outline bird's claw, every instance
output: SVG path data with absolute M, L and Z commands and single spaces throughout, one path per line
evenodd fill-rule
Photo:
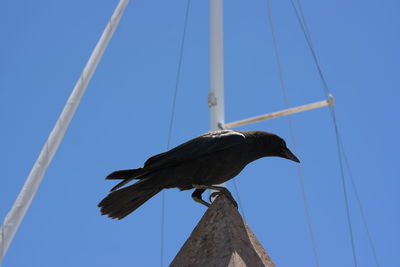
M 232 196 L 230 192 L 226 190 L 227 191 L 223 190 L 225 191 L 216 191 L 210 194 L 209 199 L 212 204 L 212 199 L 216 197 L 221 194 L 225 195 L 228 199 L 233 205 L 236 209 L 238 209 L 238 205 L 234 198 Z

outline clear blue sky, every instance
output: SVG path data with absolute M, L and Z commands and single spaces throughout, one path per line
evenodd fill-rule
M 3 267 L 42 266 L 160 266 L 161 195 L 156 196 L 124 220 L 116 221 L 101 216 L 96 205 L 114 184 L 103 179 L 110 172 L 119 169 L 140 167 L 149 156 L 165 151 L 186 1 L 134 0 L 129 4 L 118 28 L 92 80 L 77 112 L 3 263 Z M 389 267 L 400 266 L 399 249 L 400 232 L 399 121 L 400 4 L 397 0 L 371 1 L 339 1 L 302 1 L 303 7 L 324 74 L 335 97 L 338 122 L 354 177 L 381 266 Z M 34 1 L 0 1 L 0 148 L 0 218 L 4 218 L 12 205 L 118 1 L 71 0 L 67 1 L 38 0 Z M 247 222 L 278 266 L 315 266 L 294 162 L 273 158 L 264 158 L 249 165 L 236 179 Z M 244 1 L 233 0 L 225 2 L 225 64 L 226 122 L 277 110 L 284 108 L 280 91 L 264 1 Z M 292 116 L 298 149 L 321 266 L 353 266 L 334 132 L 329 110 L 325 108 Z M 171 142 L 174 146 L 209 130 L 209 110 L 207 104 L 209 85 L 209 1 L 192 0 Z M 271 0 L 272 11 L 290 105 L 295 106 L 324 99 L 318 75 L 289 1 Z M 170 262 L 205 211 L 204 207 L 192 201 L 190 191 L 171 190 L 166 191 L 165 242 L 164 266 Z M 360 267 L 376 266 L 351 185 L 346 175 L 357 256 Z M 290 141 L 286 117 L 240 128 L 275 132 Z M 227 183 L 235 196 L 232 184 Z

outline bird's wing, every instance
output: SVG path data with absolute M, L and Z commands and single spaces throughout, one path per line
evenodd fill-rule
M 224 130 L 220 131 L 216 131 L 205 134 L 180 145 L 175 148 L 163 153 L 161 153 L 150 158 L 145 162 L 144 167 L 145 169 L 162 168 L 178 164 L 204 156 L 208 154 L 214 153 L 245 142 L 245 135 L 239 132 L 230 130 Z

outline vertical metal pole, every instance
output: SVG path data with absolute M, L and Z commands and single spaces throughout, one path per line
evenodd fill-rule
M 211 130 L 220 130 L 222 125 L 224 124 L 224 79 L 223 56 L 223 0 L 210 0 L 210 77 L 211 75 L 210 84 L 211 89 L 208 96 L 208 104 L 211 110 Z
M 208 97 L 208 104 L 210 108 L 211 121 L 210 127 L 212 131 L 221 130 L 225 122 L 224 113 L 224 76 L 223 53 L 223 0 L 210 0 L 210 90 Z M 221 186 L 227 186 L 224 182 Z
M 59 146 L 71 120 L 77 108 L 91 78 L 114 32 L 117 27 L 123 12 L 129 0 L 120 0 L 100 39 L 91 55 L 66 104 L 51 133 L 47 140 L 24 185 L 11 210 L 7 215 L 0 230 L 0 265 L 15 234 L 27 211 L 51 161 Z

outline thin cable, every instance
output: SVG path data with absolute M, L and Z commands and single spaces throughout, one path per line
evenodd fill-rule
M 243 218 L 246 222 L 246 218 L 243 206 L 241 200 L 239 193 L 238 187 L 236 181 L 234 177 L 232 180 L 234 186 L 235 192 L 236 190 L 237 199 L 239 203 L 239 208 Z
M 355 244 L 353 234 L 353 229 L 350 214 L 349 204 L 348 197 L 347 189 L 345 181 L 343 164 L 342 153 L 340 144 L 340 140 L 336 117 L 334 110 L 331 108 L 332 119 L 333 119 L 335 131 L 337 147 L 341 176 L 342 186 L 345 202 L 346 211 L 348 227 L 349 228 L 352 251 L 353 259 L 354 266 L 358 267 L 357 263 L 357 259 L 356 255 Z
M 326 81 L 321 68 L 314 48 L 312 42 L 308 28 L 304 16 L 304 12 L 303 14 L 302 9 L 300 9 L 301 13 L 299 15 L 299 12 L 295 4 L 294 4 L 293 0 L 290 0 L 296 15 L 299 24 L 305 37 L 307 43 L 313 58 L 315 64 L 319 74 L 323 87 L 323 89 L 326 95 L 330 94 L 329 88 Z M 298 1 L 300 4 L 299 0 Z
M 161 267 L 163 266 L 164 250 L 164 239 L 165 233 L 164 235 L 165 227 L 165 191 L 162 191 L 162 196 L 161 194 L 162 199 L 161 208 L 161 238 L 160 243 L 161 241 L 160 250 L 160 265 Z
M 341 176 L 342 186 L 345 202 L 346 211 L 348 228 L 349 229 L 353 260 L 354 266 L 357 266 L 357 261 L 355 245 L 351 220 L 349 205 L 346 183 L 345 182 L 343 161 L 342 154 L 344 151 L 342 150 L 343 144 L 341 146 L 340 136 L 335 111 L 333 107 L 330 107 L 331 115 L 334 125 L 336 140 Z M 310 35 L 303 12 L 301 7 L 300 0 L 297 0 L 299 8 L 299 11 L 297 8 L 293 1 L 294 0 L 290 0 L 296 15 L 299 24 L 301 28 L 304 35 L 313 58 L 315 64 L 318 70 L 319 76 L 323 86 L 323 89 L 326 95 L 330 94 L 329 88 L 320 66 L 319 61 L 314 49 Z
M 1 240 L 4 240 L 4 232 L 2 228 L 0 228 Z M 6 246 L 0 246 L 0 255 L 4 255 L 4 247 Z M 0 267 L 3 267 L 3 259 L 0 259 Z
M 185 13 L 184 24 L 181 42 L 177 71 L 174 91 L 172 105 L 171 110 L 171 114 L 168 133 L 167 142 L 167 150 L 169 150 L 171 140 L 173 125 L 175 114 L 177 94 L 179 86 L 182 62 L 186 33 L 188 21 L 188 17 L 190 8 L 190 4 L 191 0 L 188 0 Z M 161 241 L 160 250 L 160 266 L 163 267 L 164 251 L 164 247 L 165 225 L 165 193 L 163 190 L 162 193 L 161 218 L 161 238 L 160 243 Z
M 347 157 L 344 148 L 341 138 L 339 137 L 340 145 L 342 150 L 344 162 L 348 172 L 352 186 L 357 202 L 365 229 L 367 234 L 370 246 L 373 253 L 374 259 L 377 267 L 381 266 L 380 265 L 375 247 L 372 240 L 372 236 L 369 230 L 369 229 L 361 200 L 359 196 L 358 192 L 353 176 Z
M 316 243 L 313 230 L 311 216 L 309 211 L 308 202 L 305 189 L 304 182 L 304 177 L 300 165 L 297 165 L 297 174 L 301 190 L 303 203 L 308 229 L 309 234 L 312 246 L 313 253 L 316 266 L 320 266 Z M 276 63 L 279 75 L 280 86 L 282 94 L 285 107 L 288 108 L 288 100 L 281 63 L 276 39 L 274 27 L 272 19 L 271 9 L 268 0 L 266 0 L 266 3 L 268 15 L 268 19 L 272 37 L 274 51 Z M 294 147 L 295 154 L 297 154 L 297 146 L 291 116 L 288 116 L 288 126 L 290 131 L 291 141 L 293 143 Z

